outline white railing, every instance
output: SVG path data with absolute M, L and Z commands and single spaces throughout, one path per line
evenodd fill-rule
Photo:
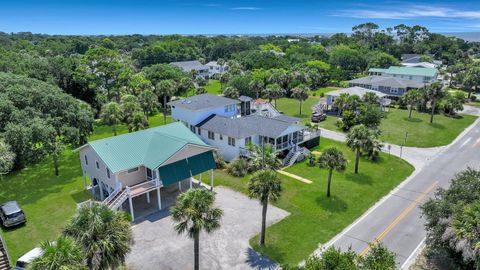
M 108 205 L 112 199 L 114 199 L 122 190 L 122 186 L 120 182 L 117 182 L 117 186 L 113 192 L 106 198 L 101 202 L 105 204 L 107 204 Z
M 308 129 L 304 131 L 303 137 L 301 141 L 302 142 L 304 142 L 312 139 L 318 137 L 320 137 L 321 133 L 321 130 L 319 129 Z

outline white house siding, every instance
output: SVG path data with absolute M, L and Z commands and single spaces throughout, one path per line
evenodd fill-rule
M 235 141 L 235 146 L 228 145 L 228 136 L 222 135 L 222 140 L 220 140 L 220 134 L 216 133 L 214 135 L 214 140 L 208 139 L 208 131 L 203 128 L 201 134 L 199 137 L 206 143 L 216 148 L 219 154 L 223 157 L 225 161 L 230 161 L 239 157 L 240 153 L 240 147 L 245 148 L 245 140 L 236 138 Z
M 226 113 L 223 105 L 222 107 L 214 108 L 206 110 L 198 111 L 191 111 L 183 108 L 175 107 L 172 111 L 172 119 L 186 122 L 190 125 L 196 125 L 211 115 L 214 114 L 221 116 L 230 117 L 234 117 L 238 114 L 236 105 L 235 110 L 227 112 Z M 236 103 L 231 103 L 234 104 Z
M 91 181 L 95 178 L 100 181 L 107 185 L 111 188 L 114 189 L 116 185 L 115 176 L 111 171 L 110 174 L 110 178 L 108 178 L 107 173 L 107 166 L 94 150 L 88 145 L 80 149 L 80 155 L 82 170 L 84 172 L 88 175 Z M 85 164 L 85 156 L 87 156 L 88 164 L 89 165 Z M 96 168 L 96 160 L 99 164 L 99 169 Z
M 118 180 L 122 183 L 122 187 L 131 186 L 135 185 L 147 180 L 146 172 L 146 168 L 142 166 L 140 166 L 138 170 L 134 172 L 128 173 L 128 171 L 123 171 L 118 173 Z

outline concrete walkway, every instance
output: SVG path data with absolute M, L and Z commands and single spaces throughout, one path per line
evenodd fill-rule
M 299 176 L 282 170 L 278 170 L 277 172 L 281 174 L 289 177 L 300 181 L 308 184 L 310 184 L 313 182 L 310 180 Z

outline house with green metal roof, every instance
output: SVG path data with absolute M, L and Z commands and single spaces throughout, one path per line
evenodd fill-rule
M 79 148 L 82 169 L 85 185 L 90 187 L 94 197 L 113 209 L 125 208 L 123 204 L 127 204 L 133 219 L 135 217 L 134 213 L 133 198 L 144 194 L 150 204 L 150 193 L 156 193 L 157 203 L 158 210 L 162 208 L 161 192 L 164 188 L 187 182 L 192 188 L 192 181 L 194 176 L 210 171 L 211 181 L 213 181 L 213 171 L 215 164 L 213 153 L 214 148 L 206 144 L 181 123 L 177 122 L 171 124 L 90 142 Z
M 395 66 L 391 66 L 387 69 L 379 68 L 369 68 L 369 76 L 379 76 L 392 77 L 405 80 L 410 80 L 415 82 L 424 84 L 428 84 L 432 83 L 438 79 L 438 70 L 434 68 L 414 67 Z

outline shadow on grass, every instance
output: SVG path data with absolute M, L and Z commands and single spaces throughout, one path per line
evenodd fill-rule
M 324 194 L 316 198 L 316 202 L 323 210 L 334 213 L 343 212 L 344 212 L 348 209 L 348 205 L 346 202 L 335 195 L 330 195 L 332 196 L 328 197 Z M 330 191 L 333 193 L 336 191 L 332 190 Z M 326 192 L 326 186 L 325 188 L 325 194 Z
M 361 170 L 359 167 L 359 172 L 360 173 L 356 174 L 353 172 L 348 172 L 344 174 L 346 180 L 354 182 L 359 184 L 366 185 L 370 185 L 374 182 L 373 181 L 372 177 L 360 171 Z
M 403 120 L 408 122 L 419 123 L 417 122 L 421 122 L 423 121 L 419 118 L 411 117 L 413 118 L 404 117 Z
M 439 123 L 433 122 L 435 123 L 431 123 L 430 126 L 434 128 L 443 130 L 447 128 L 443 125 Z
M 77 204 L 85 201 L 92 198 L 92 196 L 90 192 L 86 190 L 82 190 L 80 191 L 75 192 L 71 194 L 70 194 L 73 199 Z
M 248 248 L 247 253 L 247 260 L 245 261 L 248 265 L 254 269 L 276 269 L 276 264 L 267 258 L 263 256 L 262 255 L 251 248 Z

